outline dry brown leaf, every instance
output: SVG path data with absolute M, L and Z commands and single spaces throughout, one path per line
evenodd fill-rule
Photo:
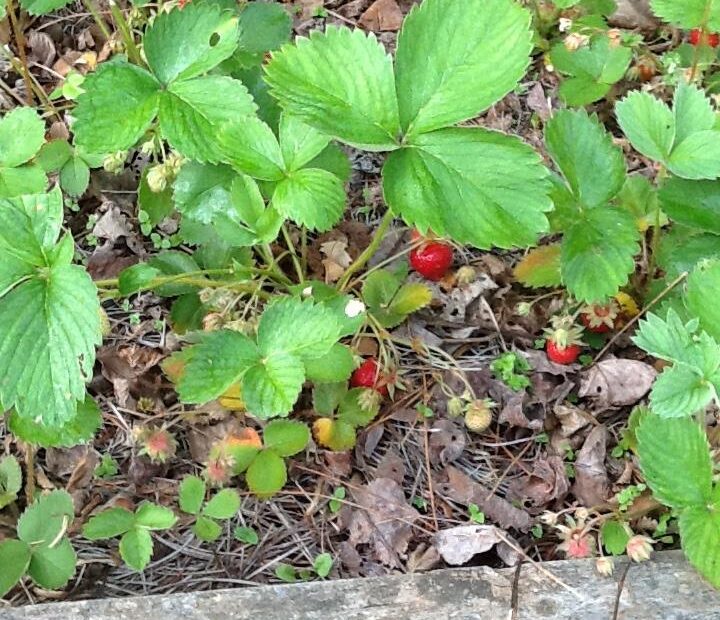
M 643 362 L 635 360 L 613 358 L 599 362 L 583 373 L 579 393 L 579 397 L 591 397 L 596 400 L 599 406 L 627 406 L 635 404 L 648 393 L 656 377 L 657 373 L 653 367 Z
M 105 212 L 96 222 L 92 232 L 95 237 L 102 239 L 107 239 L 111 242 L 114 242 L 121 237 L 130 237 L 132 234 L 131 229 L 131 225 L 126 215 L 121 212 L 120 208 L 110 203 L 107 203 L 99 208 L 105 207 Z
M 544 508 L 547 504 L 565 498 L 570 488 L 570 484 L 563 459 L 558 456 L 549 456 L 544 458 L 540 458 L 535 461 L 533 469 L 529 476 L 519 479 L 511 486 L 511 492 L 513 496 L 524 501 L 529 501 L 534 508 Z
M 498 417 L 498 421 L 503 424 L 508 424 L 511 426 L 538 430 L 543 428 L 543 421 L 542 417 L 537 417 L 529 418 L 527 414 L 527 410 L 525 406 L 525 391 L 513 393 L 505 403 Z
M 466 438 L 464 430 L 452 421 L 447 419 L 439 419 L 434 422 L 430 434 L 429 444 L 431 461 L 445 465 L 454 461 L 461 456 L 465 448 L 466 442 Z
M 191 457 L 193 461 L 200 463 L 206 463 L 210 450 L 215 443 L 232 435 L 236 435 L 240 434 L 242 426 L 237 418 L 233 417 L 228 417 L 227 419 L 212 425 L 201 426 L 197 425 L 190 428 L 187 433 L 187 439 Z
M 435 546 L 429 546 L 421 544 L 409 554 L 406 567 L 408 571 L 412 573 L 417 572 L 425 572 L 437 567 L 441 560 L 440 555 Z
M 547 121 L 550 117 L 552 112 L 550 105 L 549 99 L 545 94 L 542 84 L 538 81 L 530 90 L 526 102 L 528 106 L 532 111 L 536 112 L 543 121 Z
M 405 464 L 402 458 L 393 450 L 389 450 L 383 457 L 376 469 L 375 476 L 377 478 L 387 478 L 393 480 L 402 486 L 405 474 Z
M 607 435 L 607 429 L 603 426 L 598 426 L 592 430 L 586 439 L 582 448 L 578 451 L 575 463 L 575 482 L 573 486 L 573 492 L 577 499 L 588 507 L 594 506 L 604 503 L 611 494 L 609 480 L 605 463 Z
M 491 525 L 461 525 L 438 532 L 433 538 L 434 545 L 445 562 L 453 566 L 461 566 L 470 560 L 477 554 L 488 551 L 501 541 L 498 529 Z
M 403 14 L 396 1 L 397 0 L 376 0 L 362 15 L 358 22 L 360 26 L 368 30 L 375 31 L 396 31 L 400 29 L 403 21 Z
M 413 534 L 412 525 L 420 516 L 416 509 L 408 504 L 401 486 L 391 479 L 378 478 L 365 486 L 353 488 L 351 492 L 353 500 L 360 508 L 353 511 L 348 527 L 349 533 L 348 541 L 354 548 L 359 544 L 370 544 L 375 558 L 385 566 L 401 567 L 400 556 L 405 553 Z
M 339 239 L 325 242 L 320 245 L 320 252 L 327 257 L 321 261 L 325 269 L 325 282 L 330 283 L 335 282 L 340 279 L 353 260 L 347 251 L 348 244 L 347 239 Z
M 38 63 L 46 67 L 50 67 L 56 56 L 56 50 L 55 45 L 51 37 L 44 32 L 34 30 L 30 32 L 27 38 L 27 44 L 31 51 L 29 59 Z
M 583 428 L 592 422 L 594 418 L 587 412 L 577 407 L 564 404 L 558 404 L 554 407 L 553 412 L 559 422 L 561 427 L 560 431 L 563 437 L 570 437 Z
M 445 495 L 451 499 L 466 506 L 472 503 L 477 505 L 480 510 L 485 513 L 486 517 L 503 528 L 507 529 L 511 528 L 521 531 L 528 531 L 532 526 L 532 520 L 529 514 L 525 511 L 515 507 L 507 500 L 493 493 L 492 490 L 475 481 L 455 467 L 447 466 L 444 471 L 447 481 L 437 480 L 436 491 Z

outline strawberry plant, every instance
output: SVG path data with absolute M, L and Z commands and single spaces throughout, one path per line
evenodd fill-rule
M 22 473 L 17 459 L 11 455 L 0 458 L 0 510 L 15 501 L 20 493 L 22 485 Z
M 240 499 L 238 493 L 233 489 L 222 489 L 209 500 L 205 502 L 206 492 L 206 483 L 200 478 L 196 476 L 188 476 L 180 483 L 178 498 L 180 508 L 183 512 L 195 516 L 195 521 L 192 528 L 196 536 L 202 540 L 209 542 L 216 541 L 220 536 L 223 530 L 217 521 L 231 519 L 238 511 L 240 507 Z
M 82 532 L 84 537 L 90 540 L 100 540 L 121 537 L 119 548 L 120 554 L 124 562 L 131 568 L 137 571 L 142 571 L 151 560 L 153 552 L 153 541 L 150 531 L 166 530 L 172 527 L 178 519 L 171 510 L 162 506 L 148 502 L 143 502 L 134 512 L 122 507 L 109 508 L 91 517 L 83 527 Z
M 313 432 L 316 442 L 320 445 L 336 451 L 343 451 L 355 447 L 357 429 L 367 426 L 377 415 L 379 411 L 379 399 L 376 391 L 372 386 L 348 388 L 345 383 L 327 384 L 316 385 L 313 394 L 313 404 L 315 412 L 321 416 L 313 423 Z

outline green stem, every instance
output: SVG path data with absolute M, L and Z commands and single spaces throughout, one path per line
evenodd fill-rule
M 299 283 L 303 283 L 305 279 L 303 270 L 297 253 L 289 233 L 286 226 L 284 224 L 281 229 L 282 233 L 287 245 L 290 252 L 292 261 L 297 275 Z
M 377 250 L 386 234 L 389 227 L 394 217 L 389 208 L 384 215 L 379 225 L 374 234 L 370 244 L 348 268 L 338 284 L 338 291 L 345 291 L 352 275 L 364 267 Z
M 110 10 L 117 27 L 121 34 L 129 58 L 131 62 L 137 65 L 142 65 L 143 63 L 140 53 L 135 43 L 134 38 L 128 23 L 122 12 L 117 5 L 114 0 L 109 1 Z M 86 0 L 89 2 L 92 0 Z
M 82 0 L 84 6 L 92 16 L 105 38 L 109 41 L 111 38 L 112 34 L 105 20 L 98 9 L 93 0 Z

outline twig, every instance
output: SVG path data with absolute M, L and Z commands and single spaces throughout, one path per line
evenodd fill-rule
M 379 225 L 374 234 L 371 242 L 368 246 L 352 264 L 348 268 L 338 284 L 338 288 L 341 292 L 345 290 L 352 275 L 364 267 L 377 250 L 389 227 L 394 217 L 389 208 L 384 215 Z
M 26 41 L 22 30 L 19 25 L 15 11 L 13 0 L 7 0 L 6 5 L 11 27 L 18 51 L 18 53 L 21 63 L 21 73 L 25 84 L 26 94 L 26 102 L 28 106 L 34 106 L 33 95 L 32 82 L 29 71 L 27 58 L 25 50 Z

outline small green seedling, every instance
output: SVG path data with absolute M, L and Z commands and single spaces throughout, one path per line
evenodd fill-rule
M 216 522 L 230 519 L 236 515 L 240 507 L 240 497 L 235 489 L 224 489 L 215 494 L 209 501 L 205 501 L 207 486 L 204 480 L 196 476 L 188 476 L 182 482 L 179 489 L 179 506 L 182 511 L 196 517 L 192 529 L 196 536 L 205 542 L 212 542 L 218 539 L 222 532 L 222 526 Z

